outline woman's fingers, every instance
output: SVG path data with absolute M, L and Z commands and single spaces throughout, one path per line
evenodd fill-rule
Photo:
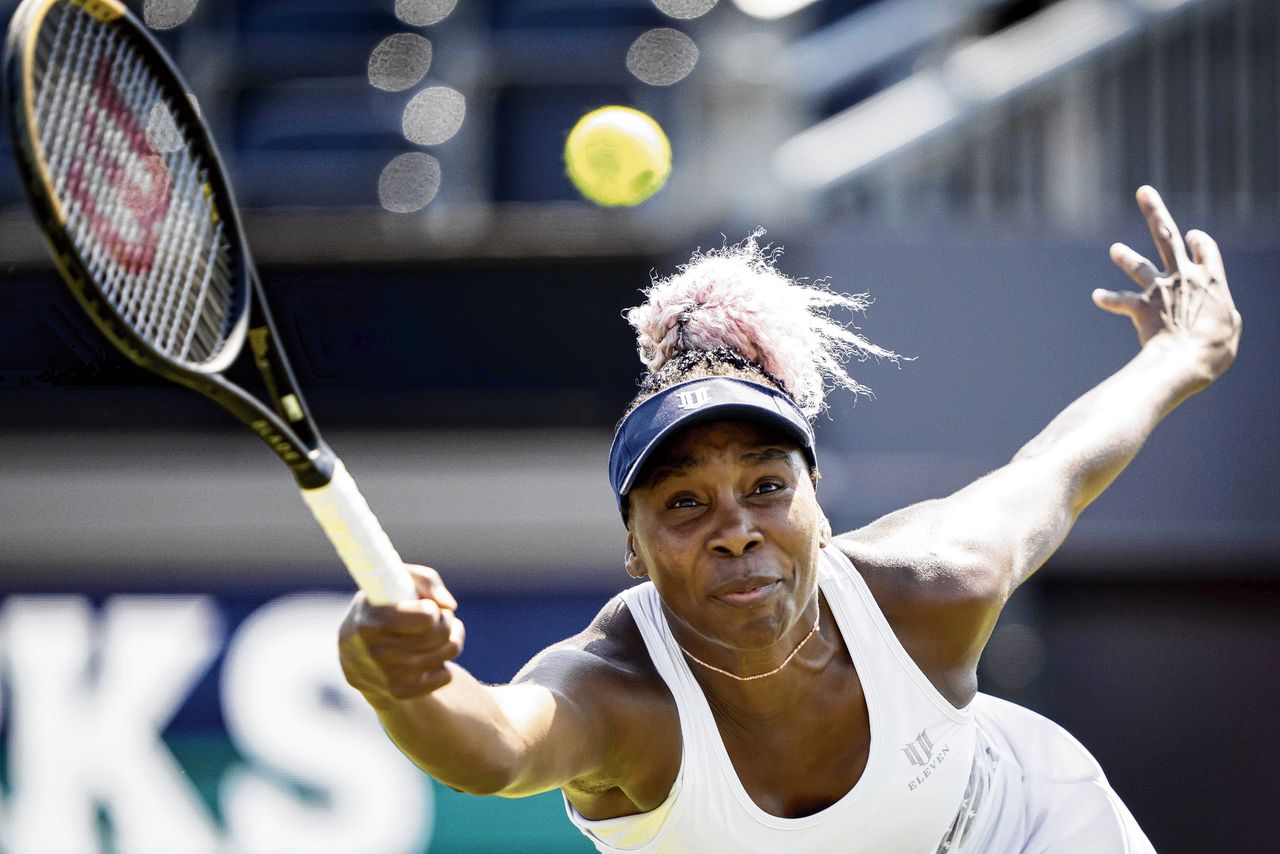
M 1111 313 L 1133 317 L 1143 305 L 1144 299 L 1141 294 L 1130 291 L 1113 291 L 1102 289 L 1097 289 L 1092 292 L 1092 299 L 1098 307 Z
M 1144 185 L 1136 193 L 1138 203 L 1146 219 L 1155 244 L 1167 272 L 1181 271 L 1188 260 L 1182 237 L 1171 215 L 1164 204 L 1159 194 L 1154 188 Z
M 1133 249 L 1122 243 L 1114 243 L 1110 249 L 1110 256 L 1112 261 L 1138 285 L 1145 290 L 1155 281 L 1159 272 L 1151 262 Z
M 444 615 L 454 613 L 458 603 L 445 586 L 438 572 L 431 568 L 413 565 L 406 565 L 414 580 L 419 599 L 375 607 L 364 598 L 358 598 L 355 611 L 357 625 L 368 640 L 370 633 L 386 633 L 397 635 L 415 636 L 438 632 Z
M 1211 283 L 1218 282 L 1225 282 L 1225 270 L 1220 250 L 1215 240 L 1206 233 L 1197 229 L 1193 229 L 1186 234 L 1186 241 L 1191 251 L 1193 260 L 1204 267 L 1210 273 Z
M 435 601 L 441 608 L 449 610 L 456 610 L 458 606 L 456 601 L 445 585 L 439 572 L 432 568 L 418 565 L 405 564 L 414 579 L 417 593 L 421 598 Z
M 357 592 L 339 633 L 340 659 L 348 682 L 369 696 L 408 698 L 434 691 L 450 682 L 452 677 L 448 664 L 461 654 L 465 637 L 465 627 L 455 613 L 458 604 L 434 569 L 412 565 L 407 567 L 414 577 L 419 599 L 387 605 L 372 605 L 364 593 Z
M 366 603 L 358 615 L 357 625 L 362 635 L 368 638 L 378 634 L 413 636 L 431 635 L 439 632 L 444 610 L 432 599 L 420 599 L 411 601 L 379 606 Z
M 410 657 L 424 653 L 435 654 L 436 650 L 444 649 L 446 657 L 456 657 L 461 651 L 461 644 L 465 634 L 462 621 L 451 612 L 442 612 L 441 618 L 428 632 L 411 634 L 398 634 L 381 631 L 369 631 L 362 635 L 367 650 L 373 658 L 383 660 Z
M 1199 348 L 1212 375 L 1217 376 L 1229 366 L 1235 355 L 1240 326 L 1239 314 L 1235 309 L 1227 282 L 1220 251 L 1213 238 L 1198 229 L 1188 230 L 1184 239 L 1158 193 L 1149 186 L 1142 186 L 1136 196 L 1165 268 L 1157 269 L 1157 265 L 1121 242 L 1110 247 L 1110 258 L 1141 289 L 1137 292 L 1096 289 L 1091 298 L 1100 309 L 1131 318 L 1142 346 L 1165 332 L 1173 333 L 1181 343 L 1192 348 Z

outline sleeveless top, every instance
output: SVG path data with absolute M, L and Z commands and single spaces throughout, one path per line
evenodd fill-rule
M 585 819 L 565 799 L 569 818 L 603 852 L 709 854 L 713 852 L 840 852 L 844 854 L 930 854 L 985 850 L 1001 797 L 992 797 L 993 765 L 998 759 L 977 734 L 972 709 L 957 709 L 936 690 L 901 646 L 865 583 L 846 556 L 834 547 L 822 551 L 818 583 L 848 648 L 865 696 L 870 726 L 870 748 L 865 770 L 853 788 L 834 804 L 812 815 L 785 819 L 765 812 L 752 801 L 736 774 L 707 701 L 668 626 L 656 589 L 646 582 L 622 593 L 656 668 L 675 698 L 680 722 L 683 755 L 677 778 L 666 801 L 651 812 L 597 821 Z

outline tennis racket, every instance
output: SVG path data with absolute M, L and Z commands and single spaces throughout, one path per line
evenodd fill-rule
M 293 472 L 305 500 L 355 580 L 376 605 L 416 598 L 413 581 L 343 464 L 320 437 L 280 343 L 243 232 L 229 182 L 213 142 L 177 70 L 141 22 L 118 0 L 23 0 L 9 25 L 5 58 L 5 101 L 15 151 L 25 188 L 63 279 L 104 336 L 136 364 L 209 397 L 251 428 Z M 224 377 L 247 343 L 264 382 L 266 402 Z

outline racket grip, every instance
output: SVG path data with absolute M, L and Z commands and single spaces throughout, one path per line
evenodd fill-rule
M 396 550 L 341 460 L 335 458 L 331 482 L 322 487 L 302 490 L 302 496 L 338 553 L 352 577 L 373 604 L 382 605 L 418 599 L 413 579 Z

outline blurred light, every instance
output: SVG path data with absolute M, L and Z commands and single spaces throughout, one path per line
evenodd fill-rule
M 414 96 L 404 110 L 402 122 L 403 132 L 407 139 L 419 145 L 432 145 L 441 143 L 453 137 L 460 128 L 465 117 L 465 97 L 451 87 L 437 86 L 425 89 Z
M 811 190 L 827 185 L 940 128 L 958 115 L 959 106 L 935 70 L 919 73 L 794 136 L 779 147 L 774 158 L 775 169 L 783 182 L 798 189 Z
M 998 33 L 960 48 L 946 61 L 947 71 L 954 75 L 955 84 L 963 92 L 988 99 L 1001 97 L 1053 71 L 1076 61 L 1106 44 L 1125 35 L 1139 25 L 1130 9 L 1100 0 L 1070 0 L 1050 7 Z
M 373 86 L 388 91 L 402 91 L 415 85 L 427 74 L 432 58 L 432 45 L 427 39 L 419 35 L 408 33 L 399 33 L 387 37 L 374 48 L 368 63 L 368 79 Z
M 453 12 L 458 0 L 395 0 L 395 14 L 398 19 L 412 26 L 428 26 L 442 21 Z
M 166 104 L 162 101 L 158 101 L 152 108 L 149 114 L 146 126 L 146 134 L 151 148 L 158 153 L 169 153 L 177 150 L 183 146 L 183 139 Z
M 146 0 L 143 11 L 143 16 L 146 23 L 151 29 L 164 30 L 175 28 L 186 22 L 194 12 L 199 0 Z
M 794 40 L 787 47 L 778 70 L 778 78 L 806 97 L 822 99 L 896 59 L 926 53 L 971 26 L 975 16 L 1008 0 L 895 0 L 864 5 L 837 21 Z
M 678 19 L 694 19 L 706 14 L 717 4 L 718 0 L 653 0 L 656 7 L 665 14 Z
M 1105 46 L 1132 36 L 1142 24 L 1134 6 L 1111 0 L 1062 0 L 996 33 L 956 49 L 935 68 L 927 68 L 791 138 L 780 146 L 774 158 L 779 178 L 797 189 L 815 190 L 845 178 L 942 130 L 948 125 L 1079 64 Z
M 384 167 L 379 180 L 378 190 L 380 203 L 385 209 L 397 213 L 409 213 L 422 209 L 434 199 L 440 187 L 442 175 L 439 162 L 431 155 L 421 152 L 412 152 L 397 156 Z
M 757 18 L 769 20 L 779 19 L 802 9 L 816 1 L 814 0 L 734 0 L 735 5 L 745 13 Z
M 663 86 L 674 84 L 688 75 L 696 65 L 699 55 L 699 49 L 688 36 L 676 30 L 668 28 L 655 28 L 638 37 L 627 52 L 626 63 L 628 70 L 640 80 L 650 85 Z

